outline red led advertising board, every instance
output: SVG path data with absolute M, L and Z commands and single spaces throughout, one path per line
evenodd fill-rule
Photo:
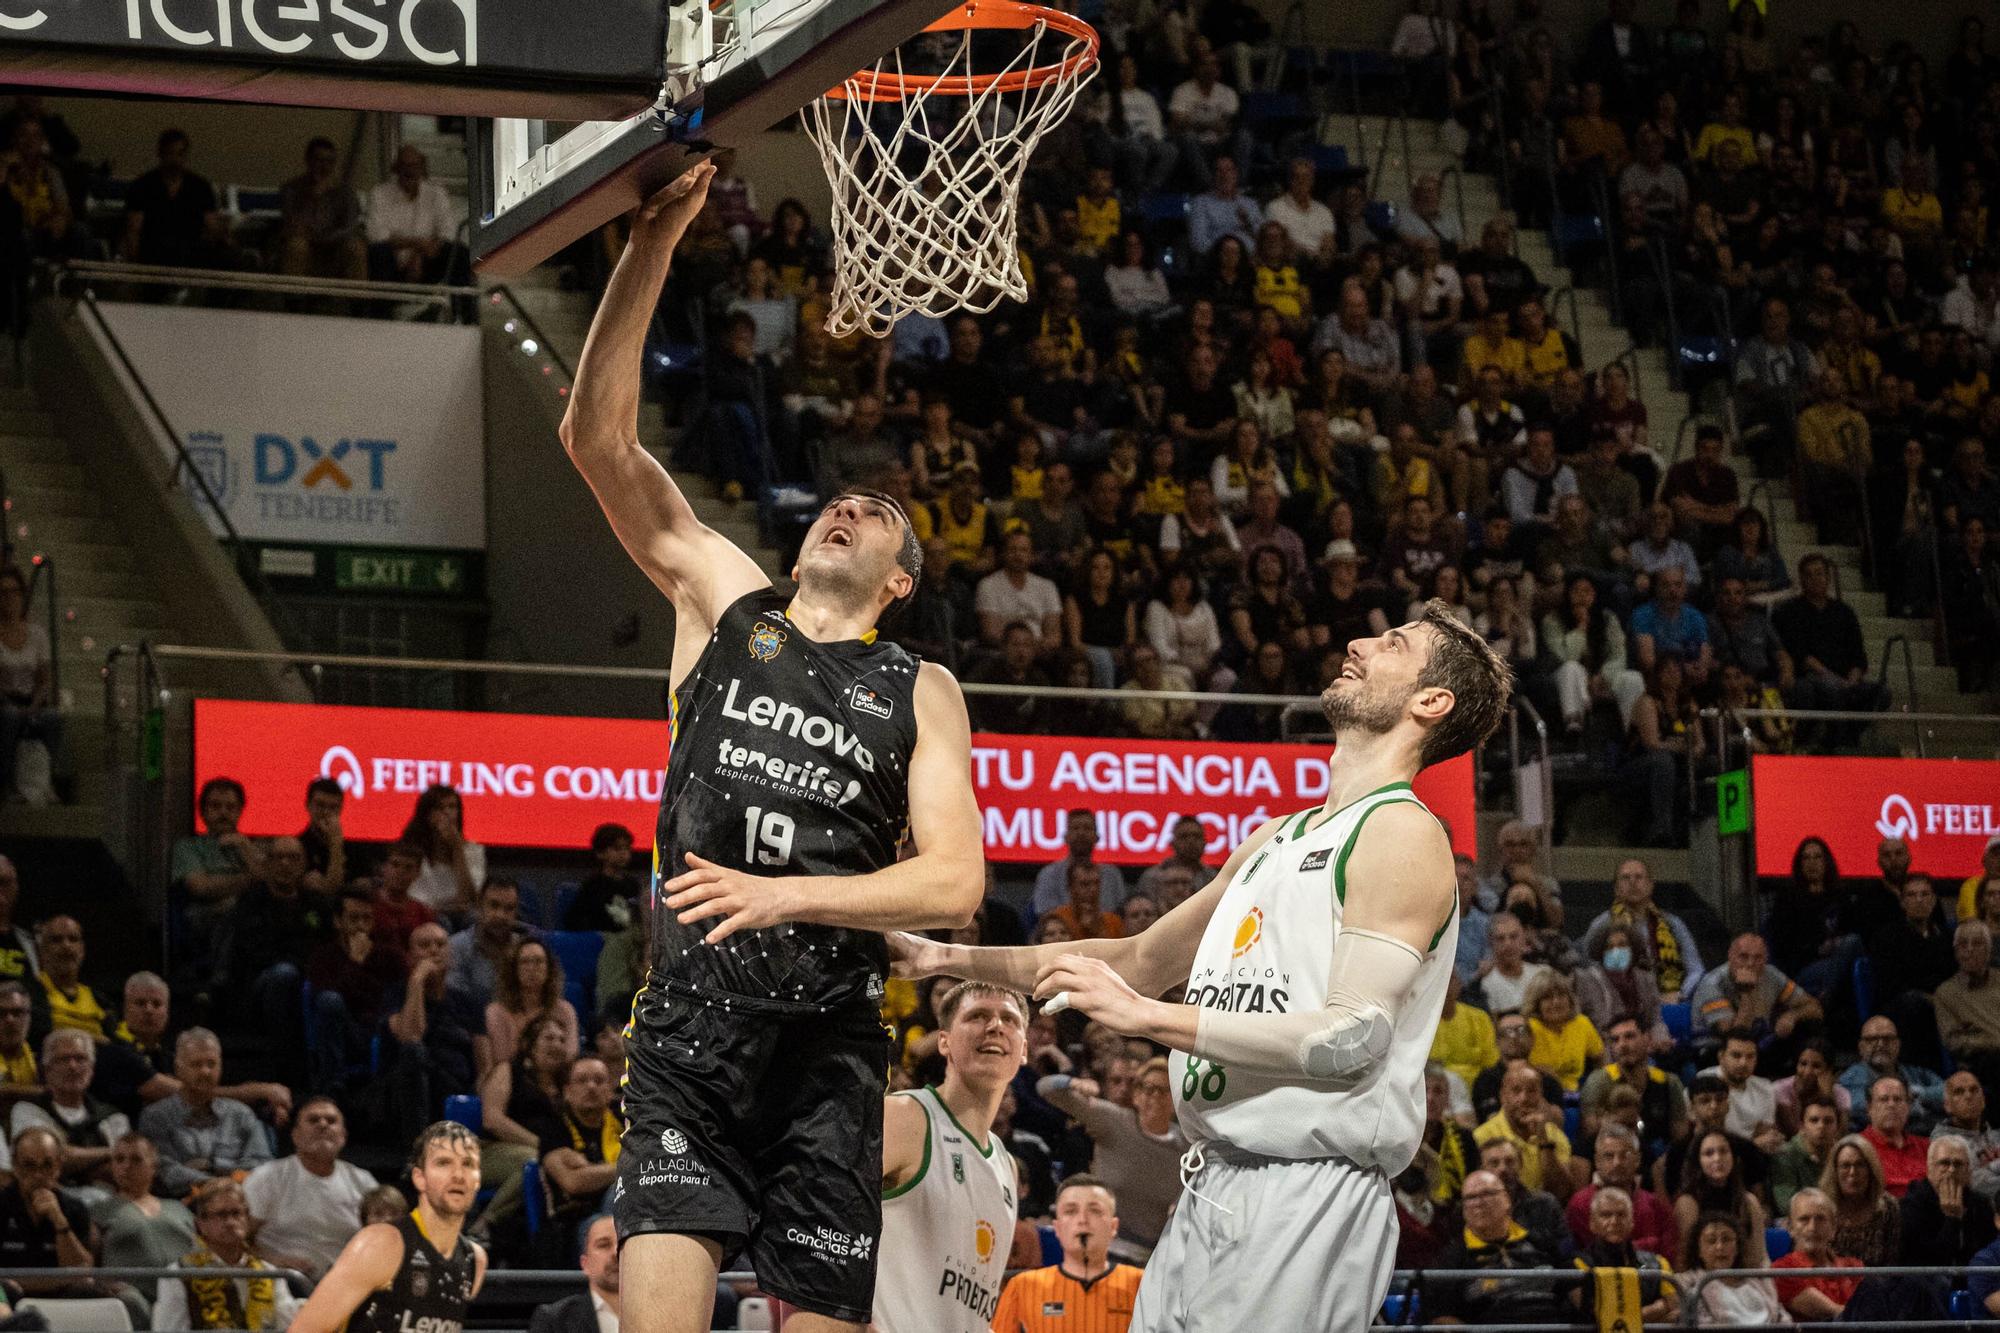
M 439 781 L 455 786 L 464 798 L 467 836 L 488 846 L 583 848 L 598 823 L 622 822 L 649 846 L 670 739 L 665 721 L 260 703 L 204 699 L 195 701 L 195 787 L 223 775 L 244 783 L 248 798 L 240 829 L 251 836 L 290 835 L 304 826 L 303 788 L 313 776 L 331 776 L 348 793 L 342 825 L 350 839 L 381 842 L 399 836 L 421 790 Z M 1101 860 L 1149 865 L 1167 856 L 1175 817 L 1195 813 L 1209 828 L 1208 858 L 1218 863 L 1265 818 L 1315 805 L 1326 797 L 1327 752 L 1319 747 L 974 734 L 971 775 L 983 818 L 987 857 L 995 861 L 1044 863 L 1061 855 L 1067 810 L 1080 805 L 1098 812 Z M 1463 756 L 1419 775 L 1414 789 L 1452 829 L 1457 849 L 1471 853 L 1475 835 L 1472 759 Z
M 1877 844 L 1891 835 L 1908 841 L 1914 868 L 1934 875 L 1964 877 L 1977 872 L 1986 843 L 2000 832 L 2000 762 L 1756 755 L 1752 762 L 1752 793 L 1757 874 L 1765 876 L 1787 876 L 1797 844 L 1809 835 L 1825 838 L 1843 875 L 1875 873 Z

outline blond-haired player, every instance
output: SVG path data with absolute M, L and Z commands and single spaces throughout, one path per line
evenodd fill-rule
M 1006 1089 L 1026 1061 L 1027 1002 L 1021 992 L 970 980 L 951 987 L 936 1004 L 946 1074 L 942 1084 L 885 1098 L 882 1227 L 872 1325 L 880 1333 L 985 1333 L 1000 1300 L 1017 1212 L 1015 1162 L 992 1130 Z
M 1126 1033 L 1170 1046 L 1180 1122 L 1192 1145 L 1182 1165 L 1186 1191 L 1146 1269 L 1131 1327 L 1144 1333 L 1204 1333 L 1242 1328 L 1245 1318 L 1288 1333 L 1361 1328 L 1373 1321 L 1393 1267 L 1397 1225 L 1388 1181 L 1411 1162 L 1420 1143 L 1425 1105 L 1423 1071 L 1452 968 L 1458 922 L 1452 850 L 1445 830 L 1409 788 L 1419 770 L 1469 751 L 1496 728 L 1511 690 L 1511 672 L 1490 647 L 1434 600 L 1420 619 L 1349 645 L 1345 668 L 1321 699 L 1337 740 L 1324 804 L 1269 821 L 1235 852 L 1213 882 L 1137 937 L 997 950 L 946 945 L 910 935 L 892 936 L 892 952 L 904 974 L 946 973 L 1027 988 Z M 1184 983 L 1185 1005 L 1149 999 Z

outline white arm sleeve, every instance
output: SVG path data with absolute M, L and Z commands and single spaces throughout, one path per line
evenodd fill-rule
M 1418 976 L 1423 957 L 1412 947 L 1390 936 L 1360 929 L 1341 929 L 1334 948 L 1325 1008 L 1277 1015 L 1201 1009 L 1193 1054 L 1229 1067 L 1288 1077 L 1345 1081 L 1364 1073 L 1387 1054 L 1397 1019 Z

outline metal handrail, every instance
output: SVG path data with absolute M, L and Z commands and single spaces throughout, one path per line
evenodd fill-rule
M 1904 698 L 1906 708 L 1915 701 L 1916 693 L 1913 653 L 1908 635 L 1898 633 L 1887 636 L 1882 647 L 1877 676 L 1878 683 L 1886 688 L 1891 658 L 1896 649 L 1900 648 L 1903 661 L 1906 691 Z M 1919 757 L 1924 757 L 1922 740 L 1920 732 L 1918 739 Z
M 525 662 L 512 662 L 257 650 L 194 645 L 117 645 L 107 652 L 107 672 L 120 656 L 143 651 L 156 660 L 174 660 L 251 663 L 297 666 L 507 674 L 643 681 L 662 684 L 673 678 L 670 669 Z M 1185 702 L 1319 708 L 1318 696 L 1278 694 L 992 684 L 962 682 L 960 687 L 966 694 L 1068 700 Z
M 272 293 L 423 302 L 448 306 L 455 298 L 478 295 L 479 288 L 442 284 L 420 284 L 206 269 L 191 267 L 159 266 L 109 261 L 78 260 L 65 263 L 56 271 L 55 290 L 61 295 L 67 280 L 107 280 L 149 286 L 200 286 L 223 290 L 260 291 Z
M 1475 244 L 1469 225 L 1469 219 L 1465 202 L 1463 169 L 1457 165 L 1450 165 L 1438 172 L 1441 197 L 1446 180 L 1451 181 L 1458 219 L 1461 249 L 1466 249 Z
M 1619 247 L 1616 238 L 1618 219 L 1611 207 L 1609 177 L 1600 161 L 1593 164 L 1589 178 L 1589 185 L 1605 234 L 1605 247 L 1609 280 L 1610 312 L 1613 323 L 1620 328 L 1625 326 L 1620 278 Z
M 76 309 L 87 312 L 157 426 L 161 429 L 174 450 L 176 462 L 170 484 L 178 487 L 183 471 L 193 478 L 209 510 L 220 520 L 225 532 L 225 540 L 240 571 L 247 580 L 250 576 L 242 537 L 201 471 L 194 463 L 186 448 L 182 435 L 174 426 L 101 311 L 94 293 L 86 287 L 77 296 Z
M 1532 702 L 1525 695 L 1516 694 L 1512 701 L 1514 707 L 1509 712 L 1516 716 L 1525 715 L 1533 727 L 1538 751 L 1539 795 L 1543 817 L 1538 827 L 1544 863 L 1552 856 L 1554 813 L 1554 791 L 1548 726 Z M 1516 812 L 1520 807 L 1519 766 L 1516 770 Z
M 515 318 L 519 319 L 534 337 L 542 351 L 556 367 L 564 377 L 573 383 L 575 378 L 575 370 L 556 348 L 553 342 L 522 303 L 511 287 L 505 284 L 497 284 L 489 290 L 489 302 L 496 303 L 504 299 L 513 310 Z
M 1625 367 L 1631 396 L 1648 415 L 1648 423 L 1651 419 L 1650 410 L 1646 402 L 1641 378 L 1639 349 L 1636 342 L 1628 341 L 1628 345 L 1623 351 L 1600 367 L 1601 371 L 1615 365 Z M 1648 433 L 1650 448 L 1650 423 Z
M 1952 666 L 1951 637 L 1942 581 L 1942 562 L 1940 548 L 1943 531 L 1934 520 L 1930 525 L 1929 554 L 1932 576 L 1932 598 L 1936 631 L 1936 642 L 1934 646 L 1934 659 L 1939 666 Z M 1892 614 L 1895 608 L 1887 608 Z
M 36 591 L 45 573 L 47 577 L 46 634 L 49 642 L 51 689 L 50 709 L 58 709 L 61 703 L 60 648 L 57 578 L 54 559 L 41 553 L 32 557 L 32 569 L 28 579 L 24 615 L 32 609 Z
M 1805 1267 L 1788 1268 L 1778 1271 L 1768 1268 L 1718 1269 L 1702 1271 L 1681 1300 L 1680 1325 L 1686 1327 L 1696 1326 L 1701 1295 L 1712 1281 L 1751 1278 L 1772 1279 L 1780 1274 L 1787 1279 L 1832 1277 L 1852 1280 L 1861 1277 L 1934 1277 L 1948 1272 L 1963 1277 L 1974 1275 L 2000 1276 L 2000 1266 L 1946 1265 L 1929 1266 Z M 1965 1328 L 1966 1320 L 1898 1323 L 1883 1327 L 1906 1328 L 1930 1327 Z M 1693 1273 L 1683 1273 L 1678 1276 L 1684 1282 Z

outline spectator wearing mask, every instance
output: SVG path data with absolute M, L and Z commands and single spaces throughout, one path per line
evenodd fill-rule
M 378 1184 L 373 1174 L 340 1159 L 348 1140 L 345 1116 L 330 1097 L 313 1097 L 299 1107 L 292 1130 L 293 1154 L 263 1163 L 249 1173 L 242 1187 L 259 1248 L 275 1263 L 317 1276 L 326 1272 L 358 1229 L 360 1203 Z
M 1583 939 L 1581 950 L 1586 956 L 1601 954 L 1608 931 L 1616 924 L 1632 929 L 1644 945 L 1634 944 L 1636 954 L 1641 948 L 1654 973 L 1662 1002 L 1677 1003 L 1703 972 L 1698 945 L 1685 920 L 1655 903 L 1655 884 L 1645 860 L 1633 857 L 1619 863 L 1614 882 L 1614 904 L 1590 922 Z

